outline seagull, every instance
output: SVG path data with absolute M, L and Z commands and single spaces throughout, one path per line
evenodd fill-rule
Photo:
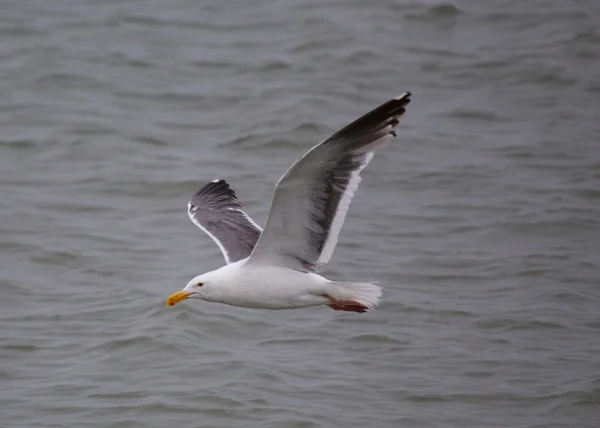
M 386 102 L 345 127 L 301 156 L 280 179 L 276 185 L 267 221 L 263 230 L 244 210 L 244 206 L 225 180 L 215 179 L 197 191 L 188 203 L 188 214 L 192 222 L 213 239 L 222 252 L 227 264 L 221 268 L 196 276 L 181 290 L 169 296 L 165 302 L 168 307 L 186 299 L 194 298 L 241 307 L 272 310 L 327 306 L 335 310 L 361 313 L 374 309 L 379 303 L 382 292 L 378 285 L 365 282 L 342 282 L 329 280 L 317 273 L 319 267 L 327 263 L 332 255 L 350 203 L 361 180 L 360 173 L 372 159 L 375 151 L 396 136 L 396 128 L 410 101 L 411 94 L 407 92 Z

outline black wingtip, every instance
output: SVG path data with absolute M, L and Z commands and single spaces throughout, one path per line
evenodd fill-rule
M 215 179 L 205 185 L 197 191 L 194 195 L 192 199 L 203 196 L 210 195 L 214 197 L 227 198 L 237 202 L 239 204 L 237 197 L 234 191 L 226 181 L 222 179 Z
M 398 125 L 399 119 L 406 111 L 406 107 L 411 101 L 411 93 L 407 91 L 389 100 L 361 117 L 340 130 L 330 137 L 326 142 L 333 141 L 342 137 L 349 139 L 356 138 L 364 132 L 373 133 L 375 129 L 390 125 L 394 128 Z M 393 128 L 389 133 L 395 138 L 396 134 Z
M 405 92 L 395 97 L 394 96 L 394 100 L 400 101 L 401 100 L 405 100 L 409 102 L 410 102 L 410 98 L 412 95 L 412 93 L 408 91 Z
M 386 104 L 391 104 L 391 107 L 396 111 L 395 116 L 400 116 L 405 113 L 405 109 L 407 105 L 411 102 L 412 93 L 408 91 L 395 97 Z

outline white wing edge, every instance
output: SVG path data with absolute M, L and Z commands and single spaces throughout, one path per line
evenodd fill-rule
M 246 212 L 240 209 L 236 208 L 233 209 L 236 210 L 242 214 L 254 227 L 262 233 L 263 229 L 263 228 L 256 223 Z
M 354 195 L 362 179 L 363 178 L 359 175 L 372 159 L 374 155 L 374 152 L 366 152 L 364 161 L 361 166 L 352 173 L 352 176 L 344 193 L 339 203 L 335 214 L 331 224 L 328 236 L 317 262 L 320 264 L 324 264 L 328 262 L 333 254 L 348 210 Z
M 188 216 L 192 222 L 194 224 L 198 227 L 212 239 L 217 245 L 221 251 L 224 257 L 227 264 L 231 263 L 228 252 L 219 240 L 204 227 L 198 222 L 196 220 L 191 213 L 191 202 L 188 202 Z

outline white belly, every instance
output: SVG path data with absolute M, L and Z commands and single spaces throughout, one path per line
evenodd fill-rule
M 322 305 L 328 303 L 328 299 L 324 297 L 328 280 L 314 273 L 305 273 L 285 268 L 266 266 L 251 266 L 240 263 L 225 266 L 218 270 L 220 279 L 203 297 L 205 300 L 223 303 L 235 306 L 254 308 L 277 309 L 288 309 Z

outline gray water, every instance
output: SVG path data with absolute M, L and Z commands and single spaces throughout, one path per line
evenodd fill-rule
M 295 427 L 598 427 L 600 416 L 600 6 L 595 0 L 495 0 L 407 0 L 372 2 L 357 0 L 168 0 L 4 0 L 0 18 L 0 428 L 33 427 Z M 224 264 L 217 246 L 187 219 L 186 202 L 196 189 L 213 178 L 227 179 L 258 223 L 264 223 L 274 183 L 297 156 L 355 118 L 406 89 L 414 95 L 397 137 L 366 169 L 332 260 L 321 272 L 334 279 L 378 280 L 385 289 L 383 305 L 373 314 L 337 313 L 327 308 L 269 312 L 191 300 L 167 309 L 163 300 L 194 276 Z

